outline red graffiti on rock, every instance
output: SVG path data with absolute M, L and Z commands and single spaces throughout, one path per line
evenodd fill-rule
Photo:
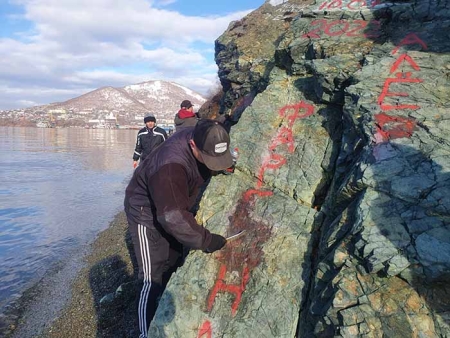
M 412 84 L 418 84 L 424 81 L 417 77 L 413 77 L 412 71 L 417 72 L 421 70 L 420 66 L 416 63 L 412 57 L 406 53 L 401 53 L 390 68 L 390 73 L 395 75 L 395 77 L 386 79 L 381 92 L 377 100 L 381 110 L 385 112 L 395 110 L 418 110 L 420 106 L 412 102 L 400 102 L 400 98 L 404 98 L 409 96 L 408 92 L 404 91 L 395 91 L 391 90 L 391 86 L 402 87 Z M 376 127 L 376 133 L 375 135 L 376 143 L 385 142 L 391 139 L 411 137 L 414 130 L 417 124 L 414 119 L 394 115 L 390 116 L 382 113 L 375 115 Z M 400 47 L 407 45 L 419 45 L 422 49 L 426 50 L 427 46 L 416 34 L 412 33 L 406 36 L 397 46 L 392 52 L 394 56 L 400 49 Z M 399 71 L 400 68 L 404 69 L 407 67 L 408 71 Z
M 374 0 L 370 2 L 366 0 L 353 0 L 346 2 L 342 0 L 333 0 L 329 2 L 328 1 L 324 2 L 319 8 L 319 10 L 328 9 L 344 9 L 346 8 L 352 10 L 359 10 L 366 7 L 368 8 L 372 8 L 381 3 L 380 0 Z
M 287 120 L 287 126 L 284 126 L 279 129 L 276 135 L 272 140 L 268 147 L 269 153 L 263 160 L 262 165 L 258 173 L 258 179 L 257 188 L 261 188 L 263 184 L 263 180 L 265 173 L 268 169 L 275 170 L 280 168 L 288 161 L 284 156 L 275 152 L 276 148 L 286 144 L 288 153 L 294 153 L 295 147 L 292 128 L 296 120 L 311 116 L 314 112 L 313 106 L 300 101 L 300 103 L 283 107 L 279 112 L 280 117 Z M 258 189 L 253 192 L 257 193 Z
M 208 302 L 207 307 L 208 311 L 211 311 L 215 300 L 215 298 L 218 292 L 227 292 L 233 294 L 235 298 L 231 306 L 231 311 L 233 316 L 235 315 L 240 302 L 247 283 L 250 277 L 249 272 L 249 268 L 246 266 L 243 267 L 242 274 L 242 279 L 240 284 L 226 284 L 225 279 L 227 270 L 227 266 L 223 263 L 220 267 L 216 282 L 208 298 Z
M 202 338 L 206 336 L 206 338 L 212 338 L 212 330 L 210 321 L 205 321 L 199 331 L 198 334 L 197 338 Z
M 322 34 L 332 37 L 340 36 L 355 37 L 376 38 L 380 36 L 380 29 L 381 25 L 380 21 L 374 20 L 370 21 L 360 20 L 335 20 L 317 19 L 312 21 L 310 25 L 315 28 L 302 35 L 303 38 L 317 39 L 322 37 Z
M 386 141 L 389 139 L 403 138 L 407 137 L 407 138 L 411 137 L 416 126 L 416 123 L 414 119 L 401 117 L 397 116 L 389 116 L 383 113 L 377 114 L 375 116 L 377 132 L 382 137 L 382 141 Z
M 399 110 L 400 109 L 410 109 L 415 110 L 421 107 L 415 104 L 385 104 L 383 100 L 387 97 L 406 97 L 410 95 L 405 92 L 390 92 L 389 88 L 391 84 L 396 84 L 401 83 L 399 84 L 412 83 L 420 83 L 424 81 L 418 78 L 411 78 L 411 71 L 406 73 L 397 73 L 395 78 L 389 78 L 385 81 L 382 92 L 379 97 L 377 101 L 383 111 L 386 111 L 395 109 Z
M 392 55 L 395 55 L 402 46 L 409 45 L 413 45 L 417 44 L 421 46 L 423 50 L 427 50 L 428 48 L 425 42 L 422 41 L 416 34 L 412 33 L 410 33 L 402 40 L 400 42 L 397 46 L 392 52 Z
M 221 250 L 217 254 L 217 260 L 221 263 L 214 285 L 210 291 L 206 302 L 207 312 L 212 311 L 219 293 L 227 293 L 233 296 L 231 307 L 231 315 L 235 316 L 242 300 L 242 296 L 249 281 L 251 273 L 261 262 L 264 257 L 263 246 L 271 236 L 271 227 L 262 220 L 256 220 L 253 214 L 257 197 L 267 197 L 273 195 L 273 191 L 263 190 L 264 176 L 267 170 L 275 170 L 281 168 L 289 160 L 276 150 L 292 153 L 295 151 L 295 142 L 293 132 L 294 123 L 299 119 L 305 118 L 314 114 L 314 106 L 303 102 L 292 105 L 287 105 L 279 110 L 279 115 L 282 119 L 281 127 L 268 146 L 269 155 L 263 158 L 261 167 L 258 173 L 256 187 L 246 190 L 236 205 L 236 210 L 230 218 L 230 230 L 233 234 L 245 229 L 246 233 L 240 238 L 230 242 Z M 213 335 L 210 321 L 205 321 L 199 330 L 198 338 L 209 338 Z
M 414 70 L 419 71 L 420 71 L 420 68 L 410 56 L 405 53 L 406 54 L 401 54 L 399 58 L 395 61 L 390 70 L 390 74 L 395 73 L 395 72 L 399 67 L 399 66 L 403 64 L 403 62 L 408 62 Z

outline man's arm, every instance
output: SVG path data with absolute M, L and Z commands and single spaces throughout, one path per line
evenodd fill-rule
M 138 133 L 135 148 L 133 155 L 133 161 L 136 162 L 138 161 L 142 153 L 142 144 L 140 139 L 140 135 L 138 131 Z
M 162 130 L 162 132 L 164 136 L 164 141 L 167 140 L 168 137 L 166 132 L 165 129 L 161 128 Z
M 226 241 L 222 236 L 210 233 L 207 229 L 197 223 L 193 215 L 189 210 L 189 189 L 187 179 L 187 174 L 183 166 L 179 164 L 169 164 L 164 166 L 154 175 L 149 180 L 149 188 L 151 197 L 156 208 L 158 221 L 166 231 L 184 245 L 192 249 L 200 249 L 207 252 L 212 252 L 219 249 L 225 245 Z
M 158 135 L 159 136 L 158 143 L 154 146 L 157 146 L 164 142 L 164 141 L 168 139 L 167 134 L 163 128 L 158 127 L 153 130 L 154 135 Z

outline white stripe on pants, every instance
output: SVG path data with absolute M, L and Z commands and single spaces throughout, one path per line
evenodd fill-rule
M 151 260 L 146 229 L 146 227 L 138 223 L 138 232 L 141 255 L 143 269 L 144 275 L 144 283 L 140 295 L 139 303 L 138 308 L 139 324 L 140 332 L 140 338 L 147 338 L 148 329 L 147 324 L 147 304 L 150 291 L 152 283 L 151 282 Z

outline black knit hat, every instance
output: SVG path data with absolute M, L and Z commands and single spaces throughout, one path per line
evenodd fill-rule
M 156 118 L 152 115 L 148 115 L 144 117 L 144 123 L 151 122 L 151 121 L 156 123 Z
M 220 171 L 228 168 L 232 166 L 233 162 L 231 154 L 229 150 L 230 140 L 229 135 L 221 123 L 211 120 L 200 120 L 194 128 L 193 137 L 195 144 L 200 151 L 205 165 L 211 170 Z
M 190 102 L 192 101 L 187 100 L 183 100 L 180 105 L 180 108 L 184 108 L 188 109 L 194 105 Z

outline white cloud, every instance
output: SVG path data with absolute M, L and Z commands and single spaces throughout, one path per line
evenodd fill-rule
M 80 0 L 76 1 L 70 0 L 30 0 L 26 6 L 27 10 L 26 18 L 36 23 L 41 39 L 59 39 L 63 37 L 71 37 L 71 39 L 60 41 L 66 44 L 80 43 L 87 39 L 89 41 L 113 41 L 118 44 L 126 44 L 130 39 L 156 41 L 161 41 L 181 43 L 188 43 L 195 40 L 207 42 L 211 42 L 221 34 L 230 22 L 243 16 L 247 12 L 240 12 L 221 17 L 190 17 L 184 16 L 177 12 L 152 8 L 145 0 L 116 0 L 112 2 L 108 0 Z
M 63 89 L 48 87 L 31 86 L 23 85 L 20 87 L 9 87 L 4 85 L 0 85 L 0 107 L 6 107 L 8 109 L 33 106 L 56 102 L 65 100 L 74 97 L 93 90 L 97 88 L 95 87 L 90 88 L 86 87 L 85 90 L 75 89 Z M 9 107 L 12 101 L 16 105 Z M 65 98 L 62 100 L 59 98 Z
M 17 0 L 16 3 L 23 5 L 26 19 L 34 23 L 35 27 L 25 40 L 22 33 L 20 41 L 9 38 L 0 39 L 0 70 L 1 86 L 7 86 L 11 90 L 18 87 L 23 97 L 14 96 L 9 104 L 5 93 L 0 93 L 0 110 L 22 105 L 24 101 L 44 103 L 51 96 L 43 94 L 44 87 L 55 96 L 49 102 L 65 100 L 83 93 L 88 89 L 106 86 L 121 86 L 153 79 L 171 80 L 203 93 L 216 83 L 217 67 L 212 59 L 212 44 L 225 30 L 230 22 L 243 16 L 248 12 L 237 12 L 225 16 L 195 17 L 188 17 L 176 12 L 154 8 L 145 0 L 44 0 Z M 202 51 L 197 49 L 195 43 L 210 44 L 211 46 Z M 27 93 L 27 88 L 41 88 L 33 93 Z M 158 1 L 158 5 L 168 4 L 171 0 Z

